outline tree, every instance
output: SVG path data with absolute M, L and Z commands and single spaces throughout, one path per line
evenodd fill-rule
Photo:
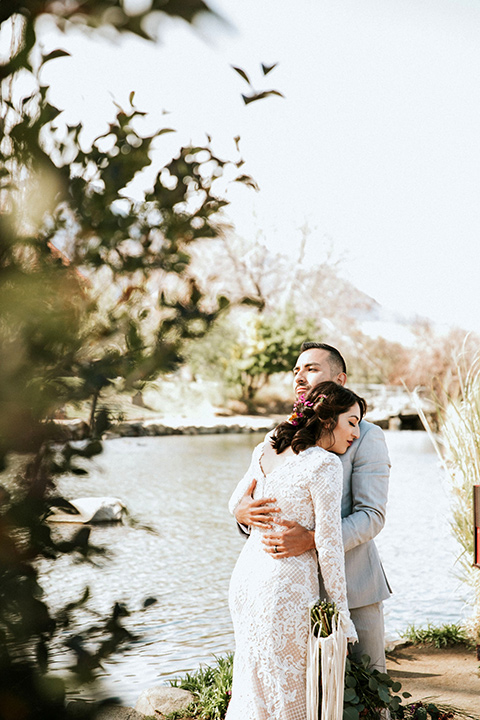
M 268 312 L 249 309 L 233 310 L 226 316 L 205 336 L 204 340 L 194 344 L 189 355 L 189 361 L 196 375 L 212 376 L 212 369 L 234 393 L 236 398 L 245 403 L 249 411 L 254 411 L 256 395 L 269 381 L 272 376 L 279 373 L 291 372 L 299 353 L 299 349 L 303 341 L 311 337 L 319 338 L 319 331 L 316 322 L 310 318 L 305 320 L 298 317 L 294 309 L 287 307 Z
M 229 366 L 234 379 L 239 385 L 241 389 L 241 398 L 250 408 L 256 394 L 268 381 L 271 376 L 277 373 L 291 371 L 298 356 L 300 346 L 304 339 L 317 334 L 317 328 L 314 320 L 307 320 L 300 324 L 294 311 L 289 308 L 272 314 L 258 315 L 250 320 L 246 327 L 244 345 L 241 349 L 236 363 L 232 362 Z
M 136 121 L 142 115 L 131 94 L 129 108 L 118 108 L 107 134 L 85 149 L 82 143 L 82 125 L 62 125 L 60 111 L 49 102 L 49 90 L 40 82 L 43 65 L 67 53 L 57 50 L 42 56 L 37 44 L 36 22 L 41 13 L 49 13 L 63 30 L 76 23 L 94 27 L 110 24 L 119 32 L 131 32 L 148 39 L 146 24 L 152 12 L 180 17 L 189 22 L 210 8 L 201 0 L 152 0 L 149 9 L 130 16 L 120 0 L 61 3 L 5 0 L 0 6 L 0 25 L 11 30 L 10 58 L 0 66 L 0 122 L 3 130 L 0 145 L 0 359 L 3 374 L 0 389 L 0 468 L 8 467 L 12 452 L 28 453 L 17 486 L 0 494 L 0 717 L 4 720 L 69 717 L 63 681 L 49 675 L 50 642 L 65 633 L 77 606 L 88 600 L 88 594 L 53 617 L 44 598 L 35 560 L 70 553 L 88 559 L 101 550 L 90 545 L 88 528 L 83 528 L 68 542 L 55 536 L 45 521 L 51 505 L 63 502 L 55 493 L 55 477 L 62 473 L 85 474 L 81 462 L 102 451 L 100 436 L 108 419 L 95 409 L 102 390 L 114 382 L 125 388 L 140 388 L 146 380 L 179 365 L 185 341 L 202 336 L 229 302 L 223 297 L 206 301 L 190 267 L 190 247 L 200 239 L 219 235 L 218 212 L 227 203 L 214 193 L 214 184 L 229 163 L 215 156 L 210 147 L 185 147 L 160 170 L 141 203 L 128 198 L 128 183 L 150 163 L 150 149 L 170 128 L 164 127 L 146 138 L 137 131 Z M 72 669 L 82 681 L 93 677 L 103 657 L 130 638 L 120 622 L 128 610 L 117 604 L 105 622 L 106 635 L 90 648 L 84 634 L 70 635 L 64 643 L 74 655 Z M 80 447 L 62 438 L 52 418 L 67 401 L 92 401 L 91 439 Z M 148 278 L 154 273 L 161 279 L 155 310 L 155 326 L 145 329 L 146 309 L 139 307 L 138 298 L 149 294 Z M 113 288 L 113 300 L 106 314 L 101 312 L 93 290 L 99 279 Z M 21 92 L 28 78 L 28 96 Z
M 419 321 L 411 328 L 416 338 L 416 346 L 410 357 L 410 362 L 406 365 L 403 375 L 406 384 L 411 390 L 420 385 L 430 391 L 434 399 L 441 404 L 460 395 L 462 387 L 462 374 L 459 368 L 459 357 L 463 367 L 468 367 L 473 364 L 476 359 L 479 339 L 477 335 L 465 331 L 457 327 L 453 327 L 445 334 L 438 333 L 429 321 Z

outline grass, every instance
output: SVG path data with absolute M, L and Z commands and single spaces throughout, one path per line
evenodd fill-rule
M 172 686 L 188 690 L 194 694 L 195 699 L 188 707 L 181 711 L 176 711 L 166 716 L 164 720 L 224 720 L 231 694 L 233 667 L 233 653 L 223 657 L 215 657 L 215 666 L 204 666 L 194 673 L 171 682 Z M 406 720 L 479 720 L 469 713 L 444 704 L 437 705 L 428 698 L 398 707 L 399 703 L 392 705 L 388 702 L 378 703 L 379 707 L 390 707 L 392 711 L 392 718 L 402 718 Z M 439 648 L 458 643 L 466 643 L 466 637 L 460 625 L 444 625 L 438 628 L 429 625 L 427 629 L 416 628 L 412 625 L 406 632 L 410 640 L 417 643 L 432 642 Z M 365 678 L 361 677 L 360 664 L 354 663 L 355 667 L 346 674 L 346 690 L 353 691 L 353 686 L 364 693 L 375 689 L 374 685 L 380 685 L 380 681 L 385 684 L 385 691 L 390 687 L 395 693 L 401 689 L 400 683 L 394 681 L 387 675 L 380 675 L 378 671 L 364 670 Z M 378 709 L 369 710 L 366 715 L 362 715 L 361 720 L 379 720 L 380 715 Z M 355 712 L 355 707 L 346 702 L 346 717 L 359 718 L 359 711 Z M 401 693 L 405 698 L 409 693 Z
M 169 714 L 165 720 L 179 720 L 183 718 L 200 717 L 204 720 L 222 720 L 225 715 L 231 694 L 233 667 L 233 652 L 224 657 L 216 657 L 214 666 L 201 667 L 198 671 L 192 674 L 187 673 L 185 677 L 172 681 L 171 685 L 190 691 L 195 695 L 195 701 L 183 712 Z
M 470 645 L 470 641 L 464 628 L 457 624 L 445 624 L 437 627 L 429 623 L 426 628 L 421 628 L 417 627 L 413 624 L 408 627 L 400 636 L 414 644 L 420 644 L 433 643 L 435 647 L 439 649 L 445 647 L 460 644 Z

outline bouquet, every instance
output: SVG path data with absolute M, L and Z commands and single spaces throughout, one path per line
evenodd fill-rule
M 343 720 L 345 667 L 347 651 L 347 637 L 343 628 L 344 624 L 342 614 L 337 609 L 334 603 L 323 601 L 317 601 L 310 609 L 310 626 L 307 650 L 307 720 L 318 720 L 319 715 L 320 682 L 321 680 L 321 720 Z

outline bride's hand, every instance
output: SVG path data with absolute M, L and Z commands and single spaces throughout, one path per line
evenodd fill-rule
M 234 514 L 236 519 L 239 524 L 250 527 L 253 526 L 264 528 L 271 527 L 272 514 L 280 512 L 280 509 L 271 505 L 276 502 L 275 498 L 263 498 L 256 500 L 253 499 L 253 493 L 255 489 L 257 481 L 254 479 L 243 496 L 236 509 Z

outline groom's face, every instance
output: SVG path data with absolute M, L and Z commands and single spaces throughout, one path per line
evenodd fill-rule
M 293 370 L 293 385 L 295 393 L 297 397 L 307 392 L 320 383 L 326 381 L 333 381 L 343 385 L 345 384 L 346 377 L 344 373 L 336 373 L 329 363 L 329 355 L 328 351 L 317 348 L 311 348 L 300 354 Z

